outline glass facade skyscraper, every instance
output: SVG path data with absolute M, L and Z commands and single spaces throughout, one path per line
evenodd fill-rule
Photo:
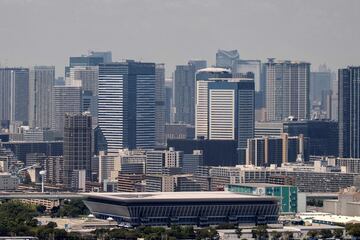
M 107 144 L 108 151 L 127 148 L 132 149 L 138 148 L 149 149 L 155 147 L 155 63 L 143 63 L 128 60 L 128 61 L 119 63 L 99 64 L 98 119 L 98 123 Z
M 342 157 L 356 158 L 360 158 L 360 89 L 360 67 L 349 67 L 344 69 L 339 69 L 338 74 L 338 96 L 339 102 L 338 106 L 339 132 L 339 156 Z
M 23 68 L 0 68 L 0 121 L 20 121 L 27 122 L 28 120 L 29 82 L 29 69 Z

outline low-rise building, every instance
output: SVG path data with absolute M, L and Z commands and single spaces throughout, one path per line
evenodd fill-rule
M 272 196 L 280 198 L 280 211 L 286 213 L 297 213 L 297 193 L 298 191 L 296 186 L 280 185 L 264 183 L 249 183 L 247 184 L 230 184 L 227 186 L 227 190 L 233 192 L 245 193 L 250 194 L 266 196 Z
M 10 173 L 6 172 L 0 172 L 0 190 L 3 191 L 7 191 L 16 190 L 18 183 L 18 179 L 16 176 L 12 176 Z
M 86 200 L 83 201 L 93 214 L 97 217 L 104 219 L 111 217 L 121 224 L 125 224 L 129 226 L 138 226 L 140 225 L 151 226 L 185 225 L 197 225 L 201 227 L 228 223 L 233 224 L 270 224 L 277 223 L 279 210 L 278 199 L 274 197 L 246 195 L 237 193 L 227 192 L 220 193 L 216 192 L 170 192 L 166 193 L 162 192 L 146 192 L 144 193 L 85 193 Z

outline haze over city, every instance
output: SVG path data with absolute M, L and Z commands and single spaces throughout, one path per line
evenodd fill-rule
M 354 25 L 360 21 L 359 9 L 360 2 L 356 0 L 341 1 L 341 0 L 296 1 L 278 0 L 240 0 L 213 1 L 209 0 L 185 1 L 165 0 L 141 0 L 137 1 L 127 0 L 90 0 L 66 1 L 28 0 L 1 0 L 0 17 L 1 41 L 0 39 L 1 66 L 56 65 L 56 75 L 61 76 L 65 73 L 61 70 L 68 63 L 68 56 L 84 54 L 89 50 L 112 50 L 114 60 L 133 59 L 166 63 L 168 77 L 178 63 L 184 63 L 189 59 L 207 59 L 211 65 L 215 63 L 214 53 L 218 49 L 238 49 L 242 58 L 266 60 L 269 56 L 280 59 L 293 59 L 311 61 L 313 69 L 324 62 L 332 69 L 343 67 L 359 59 L 360 49 L 354 47 L 360 40 L 360 33 Z
M 117 239 L 140 240 L 241 240 L 360 239 L 360 30 L 360 0 L 88 0 L 0 0 L 0 239 L 35 240 L 108 240 Z

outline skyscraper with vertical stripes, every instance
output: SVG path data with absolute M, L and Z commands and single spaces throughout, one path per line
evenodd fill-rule
M 152 149 L 155 145 L 155 63 L 144 63 L 127 60 L 126 62 L 102 64 L 99 65 L 98 115 L 98 123 L 107 144 L 108 151 L 127 148 L 132 149 L 138 148 L 147 149 Z
M 3 120 L 12 122 L 15 121 L 19 121 L 28 122 L 29 83 L 29 69 L 23 68 L 0 68 L 0 121 L 4 121 Z
M 338 98 L 339 100 L 338 107 L 339 133 L 339 156 L 349 158 L 360 158 L 360 67 L 354 67 L 353 66 L 343 69 L 339 69 L 338 74 Z
M 245 164 L 247 140 L 254 137 L 255 111 L 255 105 L 254 78 L 252 73 L 242 75 L 238 78 L 232 78 L 231 70 L 220 68 L 208 68 L 197 71 L 196 81 L 196 134 L 197 138 L 203 138 L 211 140 L 236 140 L 238 152 L 238 164 Z
M 52 99 L 53 89 L 55 81 L 55 66 L 36 66 L 30 69 L 29 88 L 29 124 L 32 129 L 36 127 L 44 129 L 52 127 L 52 118 L 53 110 Z
M 310 115 L 309 88 L 310 72 L 310 63 L 304 62 L 282 61 L 276 61 L 272 58 L 265 64 L 266 78 L 266 103 L 267 121 L 280 121 L 290 116 L 300 119 L 308 119 Z

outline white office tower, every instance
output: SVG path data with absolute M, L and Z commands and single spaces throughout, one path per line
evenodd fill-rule
M 254 137 L 255 110 L 255 106 L 254 102 L 255 98 L 253 73 L 238 76 L 238 78 L 232 78 L 230 72 L 219 69 L 205 69 L 198 71 L 197 75 L 196 116 L 196 137 L 212 140 L 236 140 L 238 144 L 238 151 L 239 163 L 245 162 L 247 142 L 247 139 Z
M 310 114 L 309 91 L 310 67 L 310 63 L 304 62 L 280 61 L 276 61 L 272 58 L 265 64 L 266 72 L 266 101 L 267 121 L 280 121 L 290 116 L 299 119 L 308 119 Z
M 235 106 L 236 102 L 235 95 L 235 91 L 231 89 L 210 89 L 208 98 L 209 100 L 209 135 L 208 134 L 209 139 L 218 140 L 235 140 Z
M 227 79 L 232 77 L 230 69 L 220 68 L 204 68 L 206 69 L 201 69 L 197 71 L 196 76 L 196 90 L 195 113 L 195 134 L 196 138 L 203 138 L 208 139 L 208 83 L 212 81 L 218 80 L 223 78 Z
M 55 79 L 55 66 L 36 66 L 30 69 L 29 86 L 29 124 L 31 128 L 39 127 L 40 129 L 51 128 L 52 124 L 52 98 L 53 90 Z

